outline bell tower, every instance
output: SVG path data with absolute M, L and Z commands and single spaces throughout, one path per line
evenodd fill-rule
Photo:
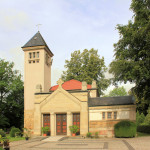
M 22 48 L 24 52 L 24 127 L 28 128 L 33 129 L 34 123 L 33 125 L 34 111 L 34 93 L 36 93 L 36 91 L 35 90 L 37 85 L 40 85 L 42 87 L 41 92 L 49 92 L 49 91 L 51 84 L 51 70 L 52 60 L 53 54 L 47 45 L 39 31 L 22 47 Z

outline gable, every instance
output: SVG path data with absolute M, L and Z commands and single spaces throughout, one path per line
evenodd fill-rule
M 41 103 L 41 112 L 65 112 L 72 111 L 76 112 L 80 111 L 80 104 L 81 102 L 76 98 L 66 91 L 62 89 L 58 89 L 48 97 Z

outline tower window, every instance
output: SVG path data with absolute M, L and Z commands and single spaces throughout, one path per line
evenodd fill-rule
M 31 61 L 28 62 L 31 63 Z
M 32 56 L 32 53 L 29 53 L 29 57 L 31 60 Z
M 33 58 L 35 58 L 35 52 L 33 52 Z
M 38 63 L 39 63 L 39 60 L 35 61 Z
M 39 52 L 37 52 L 37 58 L 39 58 Z
M 32 62 L 35 63 L 35 61 Z

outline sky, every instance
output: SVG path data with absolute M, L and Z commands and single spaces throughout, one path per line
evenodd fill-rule
M 116 25 L 119 24 L 126 25 L 128 21 L 132 19 L 133 13 L 130 9 L 131 0 L 0 0 L 0 46 L 1 44 L 0 53 L 0 58 L 4 59 L 7 61 L 13 61 L 15 64 L 15 69 L 19 70 L 24 78 L 24 53 L 21 48 L 34 34 L 38 31 L 37 24 L 41 24 L 39 29 L 44 39 L 54 55 L 53 59 L 52 72 L 52 85 L 55 85 L 58 80 L 61 76 L 62 71 L 66 69 L 64 67 L 66 59 L 70 59 L 71 53 L 77 50 L 91 49 L 92 48 L 97 49 L 100 57 L 104 56 L 105 61 L 105 65 L 108 67 L 112 60 L 114 60 L 114 49 L 113 44 L 119 40 L 119 34 L 116 29 Z M 123 86 L 129 90 L 133 85 L 127 84 Z M 114 87 L 110 86 L 107 90 L 107 92 Z M 106 77 L 110 77 L 107 73 Z

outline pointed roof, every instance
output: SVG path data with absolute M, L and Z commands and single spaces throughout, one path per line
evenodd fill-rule
M 72 79 L 72 80 L 67 81 L 62 84 L 62 88 L 65 90 L 81 90 L 82 88 L 82 82 L 81 82 L 77 80 Z M 60 85 L 54 85 L 56 86 L 52 86 L 50 89 L 50 91 L 55 91 L 58 87 Z M 91 85 L 87 84 L 87 89 L 91 89 L 92 88 Z
M 39 46 L 45 46 L 50 50 L 42 36 L 39 31 L 25 44 L 22 48 L 28 47 Z M 52 54 L 52 55 L 54 54 L 50 51 Z

